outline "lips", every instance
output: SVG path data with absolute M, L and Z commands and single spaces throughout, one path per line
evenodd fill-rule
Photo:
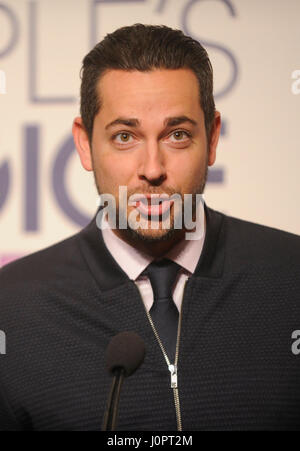
M 174 200 L 169 200 L 169 196 L 166 194 L 148 194 L 142 195 L 136 194 L 138 195 L 133 195 L 130 199 L 136 202 L 136 207 L 143 215 L 148 216 L 156 216 L 161 215 L 167 212 L 170 208 Z
M 132 200 L 134 202 L 143 202 L 146 206 L 146 204 L 150 205 L 151 202 L 153 206 L 154 205 L 158 205 L 161 202 L 167 199 L 169 199 L 169 197 L 167 194 L 163 193 L 161 194 L 137 194 L 130 196 L 130 200 Z

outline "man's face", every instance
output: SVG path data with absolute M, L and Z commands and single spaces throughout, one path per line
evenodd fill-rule
M 208 165 L 214 164 L 215 158 L 215 148 L 211 150 L 208 144 L 205 130 L 204 115 L 199 102 L 199 88 L 197 78 L 191 70 L 186 69 L 170 70 L 162 69 L 149 72 L 110 70 L 99 80 L 98 89 L 102 104 L 99 113 L 95 116 L 92 143 L 92 165 L 99 194 L 109 193 L 115 196 L 118 215 L 119 203 L 119 186 L 127 186 L 128 199 L 132 194 L 180 194 L 184 201 L 184 194 L 194 194 L 202 194 L 205 186 Z M 165 227 L 165 215 L 157 217 L 158 224 L 155 228 L 122 230 L 122 234 L 148 241 L 167 240 L 180 230 L 174 230 L 174 205 L 170 205 L 169 227 Z M 127 216 L 136 207 L 127 205 Z M 176 121 L 171 118 L 183 118 Z

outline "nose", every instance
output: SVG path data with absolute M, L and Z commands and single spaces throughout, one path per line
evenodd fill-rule
M 163 182 L 166 178 L 165 158 L 163 154 L 157 143 L 153 143 L 146 146 L 145 147 L 141 157 L 141 162 L 138 171 L 138 175 L 140 179 L 145 180 L 152 184 L 159 184 Z

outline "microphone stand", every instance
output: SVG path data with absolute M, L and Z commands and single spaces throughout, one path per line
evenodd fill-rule
M 109 396 L 106 410 L 103 421 L 102 431 L 114 431 L 116 426 L 117 420 L 120 393 L 123 382 L 125 376 L 125 372 L 124 368 L 118 368 L 115 372 L 113 379 Z

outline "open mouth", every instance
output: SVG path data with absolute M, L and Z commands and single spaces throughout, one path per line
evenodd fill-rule
M 148 216 L 157 216 L 162 215 L 168 211 L 174 201 L 169 199 L 169 196 L 163 195 L 158 195 L 146 196 L 146 195 L 142 197 L 140 196 L 135 199 L 136 207 L 143 215 Z

